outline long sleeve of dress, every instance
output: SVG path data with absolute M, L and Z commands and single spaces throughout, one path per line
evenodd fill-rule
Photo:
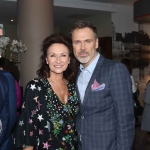
M 21 113 L 17 122 L 17 123 L 14 134 L 14 148 L 17 148 L 25 144 L 26 145 L 37 146 L 38 144 L 38 136 L 39 132 L 38 127 L 38 122 L 42 120 L 42 114 L 39 114 L 41 104 L 40 104 L 42 99 L 43 101 L 42 95 L 45 95 L 43 94 L 42 93 L 41 86 L 38 80 L 34 79 L 27 84 L 24 97 L 23 100 L 22 106 Z

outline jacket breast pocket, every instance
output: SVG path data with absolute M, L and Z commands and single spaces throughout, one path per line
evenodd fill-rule
M 105 88 L 105 89 L 97 91 L 91 91 L 88 97 L 87 96 L 88 100 L 87 99 L 85 106 L 86 104 L 86 109 L 89 110 L 101 111 L 102 110 L 107 109 L 107 108 L 112 106 L 112 100 L 110 92 L 110 89 Z

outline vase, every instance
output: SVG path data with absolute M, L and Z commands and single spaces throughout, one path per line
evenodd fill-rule
M 14 52 L 12 52 L 11 55 L 11 60 L 15 62 L 18 62 L 18 53 Z

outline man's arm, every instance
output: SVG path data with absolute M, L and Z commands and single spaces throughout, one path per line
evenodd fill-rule
M 1 130 L 0 131 L 0 145 L 4 142 L 5 134 L 7 133 L 9 122 L 9 110 L 8 112 L 9 108 L 8 95 L 8 85 L 7 78 L 4 76 L 0 74 L 0 122 L 1 122 L 0 126 Z
M 131 79 L 129 73 L 124 65 L 120 63 L 117 63 L 114 67 L 111 80 L 111 93 L 115 109 L 116 113 L 117 129 L 117 150 L 131 150 L 134 138 L 135 128 L 134 106 L 133 101 L 132 86 Z

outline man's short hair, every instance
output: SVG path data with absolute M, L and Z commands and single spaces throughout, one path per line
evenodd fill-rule
M 92 29 L 93 33 L 94 31 L 95 38 L 97 38 L 97 29 L 94 25 L 87 21 L 77 21 L 72 27 L 70 33 L 70 38 L 72 36 L 72 32 L 77 29 L 82 29 L 87 27 L 88 28 Z

